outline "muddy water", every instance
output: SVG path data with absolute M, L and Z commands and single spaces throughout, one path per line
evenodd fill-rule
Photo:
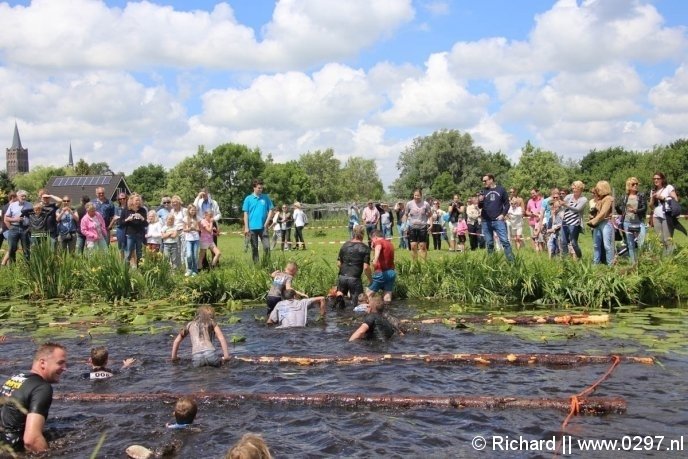
M 548 440 L 559 434 L 566 413 L 549 410 L 520 410 L 347 408 L 288 406 L 255 402 L 237 403 L 208 402 L 200 405 L 196 431 L 170 431 L 163 426 L 172 420 L 172 404 L 162 402 L 134 403 L 94 403 L 54 401 L 47 426 L 56 438 L 50 457 L 69 458 L 90 456 L 102 434 L 106 435 L 98 457 L 122 458 L 127 445 L 140 444 L 153 448 L 176 444 L 176 457 L 221 457 L 244 432 L 261 432 L 277 457 L 554 457 L 550 451 L 525 451 L 523 444 L 509 440 Z M 189 340 L 183 342 L 179 364 L 170 364 L 169 357 L 173 334 L 163 333 L 136 335 L 111 335 L 61 341 L 69 347 L 70 368 L 54 392 L 139 393 L 172 392 L 181 394 L 211 392 L 358 393 L 362 394 L 477 395 L 566 398 L 584 389 L 607 370 L 606 364 L 568 368 L 485 366 L 473 366 L 411 362 L 346 366 L 328 365 L 303 367 L 232 362 L 221 368 L 191 368 Z M 231 346 L 232 354 L 259 355 L 348 355 L 370 353 L 516 352 L 614 353 L 626 350 L 635 354 L 653 354 L 637 342 L 575 328 L 566 340 L 546 339 L 550 329 L 543 329 L 543 340 L 526 339 L 520 334 L 488 327 L 453 329 L 440 325 L 424 325 L 417 331 L 386 343 L 346 342 L 354 327 L 349 319 L 332 314 L 325 323 L 294 330 L 267 329 L 253 317 L 263 313 L 262 307 L 238 313 L 241 323 L 222 326 L 226 336 L 243 335 L 247 341 Z M 594 395 L 624 397 L 629 405 L 627 414 L 575 417 L 565 432 L 573 439 L 572 457 L 683 457 L 688 446 L 688 356 L 671 352 L 660 356 L 662 364 L 651 366 L 622 364 Z M 91 346 L 105 344 L 110 348 L 112 365 L 126 357 L 135 356 L 141 363 L 106 382 L 94 383 L 80 379 Z M 1 345 L 0 376 L 4 379 L 15 369 L 29 368 L 33 342 L 15 335 Z M 576 441 L 589 439 L 619 439 L 619 448 L 639 446 L 640 450 L 620 453 L 616 451 L 580 452 Z M 486 451 L 477 451 L 471 443 L 477 435 L 487 439 Z M 670 442 L 683 438 L 684 452 L 667 452 Z M 400 304 L 397 315 L 410 317 L 416 314 L 415 308 Z M 653 445 L 633 440 L 631 436 L 653 436 Z

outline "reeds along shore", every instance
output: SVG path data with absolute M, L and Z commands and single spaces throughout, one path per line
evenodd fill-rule
M 581 306 L 596 310 L 636 304 L 664 304 L 681 300 L 688 292 L 687 250 L 679 247 L 671 257 L 661 257 L 661 250 L 650 242 L 636 266 L 625 264 L 610 267 L 592 264 L 587 260 L 556 259 L 552 260 L 528 250 L 518 251 L 515 263 L 509 265 L 501 254 L 489 256 L 483 251 L 454 254 L 438 254 L 423 262 L 412 262 L 407 254 L 399 253 L 396 264 L 398 277 L 395 293 L 397 299 L 438 299 L 463 304 L 492 306 L 524 303 L 555 307 Z M 238 250 L 227 250 L 221 266 L 193 278 L 184 278 L 182 270 L 174 271 L 160 254 L 147 254 L 136 271 L 123 262 L 115 248 L 88 256 L 73 255 L 38 246 L 33 250 L 28 264 L 20 256 L 16 264 L 3 268 L 5 274 L 0 277 L 0 297 L 37 300 L 62 299 L 87 303 L 139 300 L 168 301 L 175 304 L 224 303 L 232 300 L 263 301 L 270 280 L 269 273 L 284 266 L 288 260 L 297 261 L 300 267 L 294 286 L 312 295 L 324 294 L 337 281 L 336 248 L 291 252 L 273 252 L 269 258 L 256 265 L 250 262 L 250 255 Z

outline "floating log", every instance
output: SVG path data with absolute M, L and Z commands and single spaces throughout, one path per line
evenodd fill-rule
M 548 316 L 527 316 L 505 317 L 482 317 L 478 316 L 466 317 L 433 318 L 419 319 L 404 319 L 399 321 L 403 323 L 440 324 L 446 323 L 453 324 L 489 324 L 530 325 L 557 324 L 558 325 L 592 325 L 609 323 L 609 314 L 597 314 L 593 315 L 583 314 L 574 314 L 572 315 Z
M 374 363 L 383 363 L 403 361 L 420 361 L 432 363 L 479 364 L 483 365 L 498 364 L 525 365 L 574 366 L 578 365 L 611 363 L 615 356 L 601 356 L 574 354 L 505 354 L 470 354 L 443 353 L 439 354 L 369 354 L 349 356 L 291 356 L 287 355 L 263 356 L 233 355 L 232 360 L 255 364 L 288 364 L 305 365 L 335 364 L 344 365 Z M 620 356 L 621 361 L 629 363 L 654 364 L 654 357 L 626 356 Z
M 244 393 L 222 392 L 200 392 L 192 395 L 199 401 L 240 403 L 245 402 L 259 402 L 292 405 L 388 408 L 405 409 L 419 407 L 451 408 L 502 409 L 554 409 L 566 412 L 571 408 L 571 398 L 541 398 L 478 396 L 369 395 L 333 393 L 307 393 L 303 394 L 285 393 Z M 167 392 L 151 393 L 73 393 L 56 393 L 53 398 L 64 401 L 122 403 L 163 401 L 173 403 L 181 394 Z M 624 413 L 626 409 L 626 401 L 619 397 L 590 397 L 578 399 L 579 413 L 597 415 L 615 413 Z

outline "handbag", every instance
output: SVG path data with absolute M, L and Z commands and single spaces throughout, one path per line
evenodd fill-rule
M 676 218 L 680 216 L 682 212 L 681 210 L 681 206 L 677 200 L 673 199 L 669 199 L 666 201 L 666 205 L 665 212 L 675 218 Z

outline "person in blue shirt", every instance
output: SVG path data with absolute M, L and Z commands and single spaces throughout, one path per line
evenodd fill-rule
M 265 257 L 269 252 L 269 245 L 270 243 L 267 228 L 273 214 L 273 204 L 268 195 L 263 193 L 264 186 L 262 179 L 253 179 L 253 192 L 244 199 L 242 208 L 244 219 L 244 235 L 249 236 L 252 250 L 252 258 L 255 264 L 259 261 L 258 246 L 258 240 L 260 239 L 262 243 Z

